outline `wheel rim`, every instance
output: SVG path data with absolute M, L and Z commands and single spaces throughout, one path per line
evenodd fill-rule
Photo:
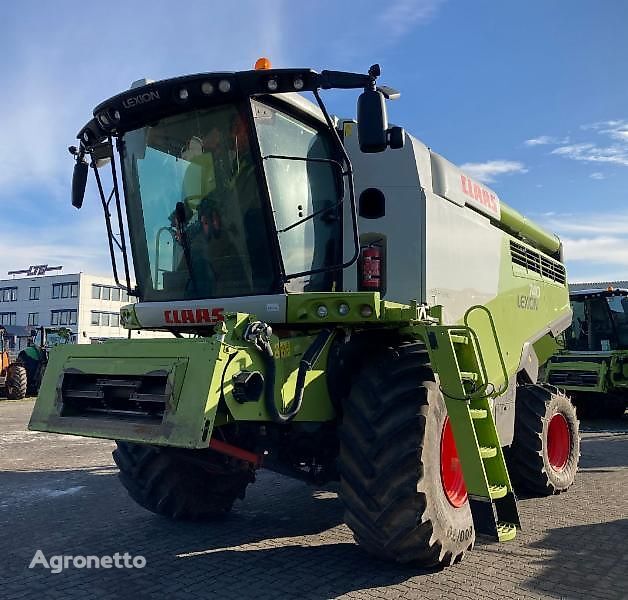
M 450 504 L 456 508 L 460 508 L 467 500 L 467 492 L 452 429 L 449 421 L 449 417 L 446 417 L 441 435 L 440 454 L 440 470 L 442 486 L 445 494 Z
M 570 431 L 568 422 L 561 413 L 556 413 L 550 420 L 548 428 L 547 439 L 548 455 L 549 463 L 555 471 L 561 471 L 565 466 L 568 460 L 571 448 Z

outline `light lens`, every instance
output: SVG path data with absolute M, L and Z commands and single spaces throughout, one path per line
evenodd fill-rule
M 268 89 L 272 92 L 276 91 L 278 88 L 278 83 L 277 79 L 273 78 L 267 81 L 267 85 Z
M 214 92 L 214 87 L 212 83 L 208 81 L 206 81 L 202 83 L 201 88 L 202 93 L 206 95 L 210 95 Z
M 117 110 L 115 110 L 113 114 L 113 118 L 116 122 L 120 120 L 121 116 L 119 111 Z
M 185 88 L 181 88 L 179 91 L 179 98 L 182 100 L 187 100 L 189 96 L 188 90 Z
M 98 117 L 99 120 L 101 124 L 102 125 L 106 127 L 107 126 L 110 124 L 109 118 L 107 117 L 106 113 L 101 113 Z
M 218 87 L 221 92 L 225 93 L 229 92 L 231 88 L 231 84 L 230 81 L 226 80 L 221 80 L 218 85 Z
M 338 307 L 338 311 L 339 315 L 344 317 L 345 316 L 349 314 L 350 310 L 350 309 L 349 305 L 345 303 L 341 303 Z
M 255 65 L 255 67 L 254 65 L 255 70 L 267 70 L 271 68 L 271 63 L 269 59 L 265 57 L 261 57 L 256 60 Z
M 366 318 L 371 317 L 373 313 L 373 308 L 369 305 L 362 305 L 360 309 L 360 312 L 361 316 Z
M 293 86 L 295 90 L 299 90 L 303 89 L 304 85 L 304 80 L 300 77 L 296 77 L 293 82 Z
M 324 305 L 319 305 L 316 310 L 316 315 L 317 313 L 318 317 L 323 318 L 327 317 L 328 313 L 328 308 Z

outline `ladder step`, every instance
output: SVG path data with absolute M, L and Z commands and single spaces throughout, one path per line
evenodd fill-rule
M 473 408 L 469 409 L 470 418 L 474 419 L 485 419 L 488 415 L 488 413 L 486 409 L 482 409 Z
M 489 495 L 491 499 L 497 499 L 505 497 L 508 491 L 506 485 L 489 485 L 488 489 L 489 491 Z
M 497 523 L 498 540 L 501 542 L 510 541 L 516 537 L 516 527 L 514 524 L 501 521 Z
M 473 372 L 465 371 L 461 371 L 460 374 L 461 379 L 464 381 L 464 380 L 468 381 L 472 381 L 474 382 L 478 380 L 478 374 Z
M 484 459 L 492 458 L 496 456 L 497 456 L 497 448 L 495 447 L 480 446 L 479 449 L 480 456 Z
M 460 344 L 468 344 L 469 340 L 468 336 L 459 334 L 456 334 L 452 333 L 451 335 L 450 333 L 450 338 L 453 343 Z

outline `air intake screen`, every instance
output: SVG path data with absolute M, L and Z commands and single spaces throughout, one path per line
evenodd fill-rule
M 510 245 L 512 263 L 523 267 L 528 271 L 532 271 L 552 280 L 562 285 L 566 283 L 566 274 L 564 266 L 560 263 L 547 258 L 539 253 L 511 240 Z

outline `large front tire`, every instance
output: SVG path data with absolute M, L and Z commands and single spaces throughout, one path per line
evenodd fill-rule
M 408 344 L 365 363 L 345 403 L 340 431 L 340 453 L 339 466 L 341 478 L 340 496 L 345 506 L 345 521 L 352 530 L 358 544 L 374 556 L 403 563 L 413 562 L 425 567 L 446 566 L 458 561 L 473 547 L 475 536 L 472 518 L 463 483 L 462 497 L 446 493 L 441 474 L 441 450 L 447 415 L 442 395 L 427 362 L 427 354 L 420 344 Z
M 254 470 L 245 463 L 219 455 L 210 450 L 182 450 L 118 441 L 112 456 L 120 470 L 119 478 L 133 500 L 147 510 L 173 519 L 190 520 L 202 520 L 216 517 L 228 512 L 237 498 L 243 499 L 247 485 L 254 480 Z
M 543 496 L 561 493 L 569 488 L 575 480 L 580 454 L 579 422 L 576 415 L 576 410 L 567 396 L 556 388 L 537 385 L 525 385 L 517 387 L 514 439 L 509 452 L 511 473 L 516 484 L 527 491 Z

